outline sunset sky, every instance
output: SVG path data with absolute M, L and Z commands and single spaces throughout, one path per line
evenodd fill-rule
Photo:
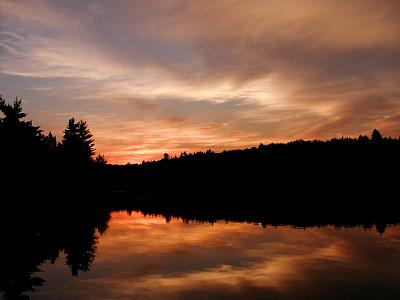
M 103 153 L 111 163 L 131 163 L 160 158 L 164 152 L 175 154 L 211 148 L 216 151 L 253 146 L 263 143 L 288 141 L 294 139 L 323 139 L 335 136 L 355 136 L 379 127 L 384 135 L 400 136 L 400 0 L 311 1 L 306 0 L 216 1 L 156 1 L 0 0 L 0 93 L 10 100 L 16 96 L 22 97 L 27 116 L 46 131 L 52 130 L 60 139 L 68 119 L 73 117 L 86 120 L 95 138 L 97 151 Z

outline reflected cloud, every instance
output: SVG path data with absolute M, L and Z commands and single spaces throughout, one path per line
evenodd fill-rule
M 323 294 L 326 299 L 337 299 L 348 295 L 354 298 L 377 299 L 377 295 L 393 299 L 400 294 L 396 279 L 400 275 L 397 266 L 400 261 L 400 254 L 398 250 L 400 243 L 398 227 L 388 227 L 384 235 L 380 237 L 377 232 L 354 228 L 346 230 L 339 230 L 329 227 L 304 229 L 294 229 L 290 227 L 270 227 L 264 228 L 255 224 L 218 222 L 214 224 L 186 223 L 179 219 L 172 219 L 168 224 L 163 217 L 145 217 L 140 213 L 134 213 L 130 216 L 123 212 L 113 213 L 109 231 L 101 237 L 98 246 L 98 253 L 91 272 L 81 274 L 79 281 L 73 280 L 67 276 L 62 275 L 62 270 L 58 266 L 42 265 L 46 277 L 46 289 L 37 291 L 37 296 L 45 299 L 50 297 L 53 289 L 66 291 L 66 297 L 77 299 L 94 299 L 99 293 L 104 297 L 182 299 L 195 296 L 200 298 L 219 299 L 243 298 L 252 299 L 319 299 Z

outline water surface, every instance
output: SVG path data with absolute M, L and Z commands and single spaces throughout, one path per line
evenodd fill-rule
M 167 221 L 162 216 L 145 216 L 141 213 L 113 212 L 109 221 L 108 228 L 103 234 L 95 233 L 94 259 L 87 272 L 79 271 L 77 276 L 71 276 L 71 269 L 65 265 L 66 256 L 62 253 L 53 264 L 49 261 L 42 264 L 35 275 L 46 280 L 42 287 L 36 287 L 34 292 L 28 294 L 33 299 L 257 299 L 400 299 L 400 226 L 389 226 L 382 235 L 373 228 L 369 230 L 358 228 L 339 229 L 329 226 L 300 229 L 287 226 L 268 226 L 264 228 L 258 224 L 219 221 L 213 224 L 208 223 L 184 222 L 178 218 Z

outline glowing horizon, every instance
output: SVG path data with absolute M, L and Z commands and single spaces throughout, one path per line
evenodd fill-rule
M 68 118 L 85 119 L 95 138 L 97 151 L 105 155 L 110 163 L 133 163 L 161 158 L 165 151 L 173 156 L 185 152 L 242 148 L 270 142 L 281 142 L 297 139 L 324 139 L 337 136 L 351 136 L 370 133 L 373 128 L 379 128 L 385 136 L 400 136 L 400 39 L 399 2 L 366 0 L 349 1 L 227 1 L 96 1 L 0 0 L 0 91 L 9 101 L 15 96 L 22 97 L 29 119 L 46 131 L 53 131 L 60 140 Z

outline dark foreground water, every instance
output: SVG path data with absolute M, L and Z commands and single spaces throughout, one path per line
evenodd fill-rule
M 87 254 L 91 262 L 87 267 L 88 271 L 71 270 L 71 246 L 65 246 L 69 256 L 63 252 L 53 261 L 47 260 L 39 266 L 40 271 L 32 274 L 45 280 L 43 286 L 35 287 L 35 291 L 26 293 L 32 299 L 400 299 L 400 226 L 388 226 L 382 235 L 374 227 L 370 229 L 357 228 L 339 229 L 329 226 L 300 229 L 288 226 L 266 227 L 254 224 L 219 221 L 215 223 L 186 223 L 181 220 L 173 219 L 168 222 L 161 216 L 146 216 L 134 211 L 130 216 L 125 212 L 113 212 L 107 230 L 95 231 L 91 249 Z

